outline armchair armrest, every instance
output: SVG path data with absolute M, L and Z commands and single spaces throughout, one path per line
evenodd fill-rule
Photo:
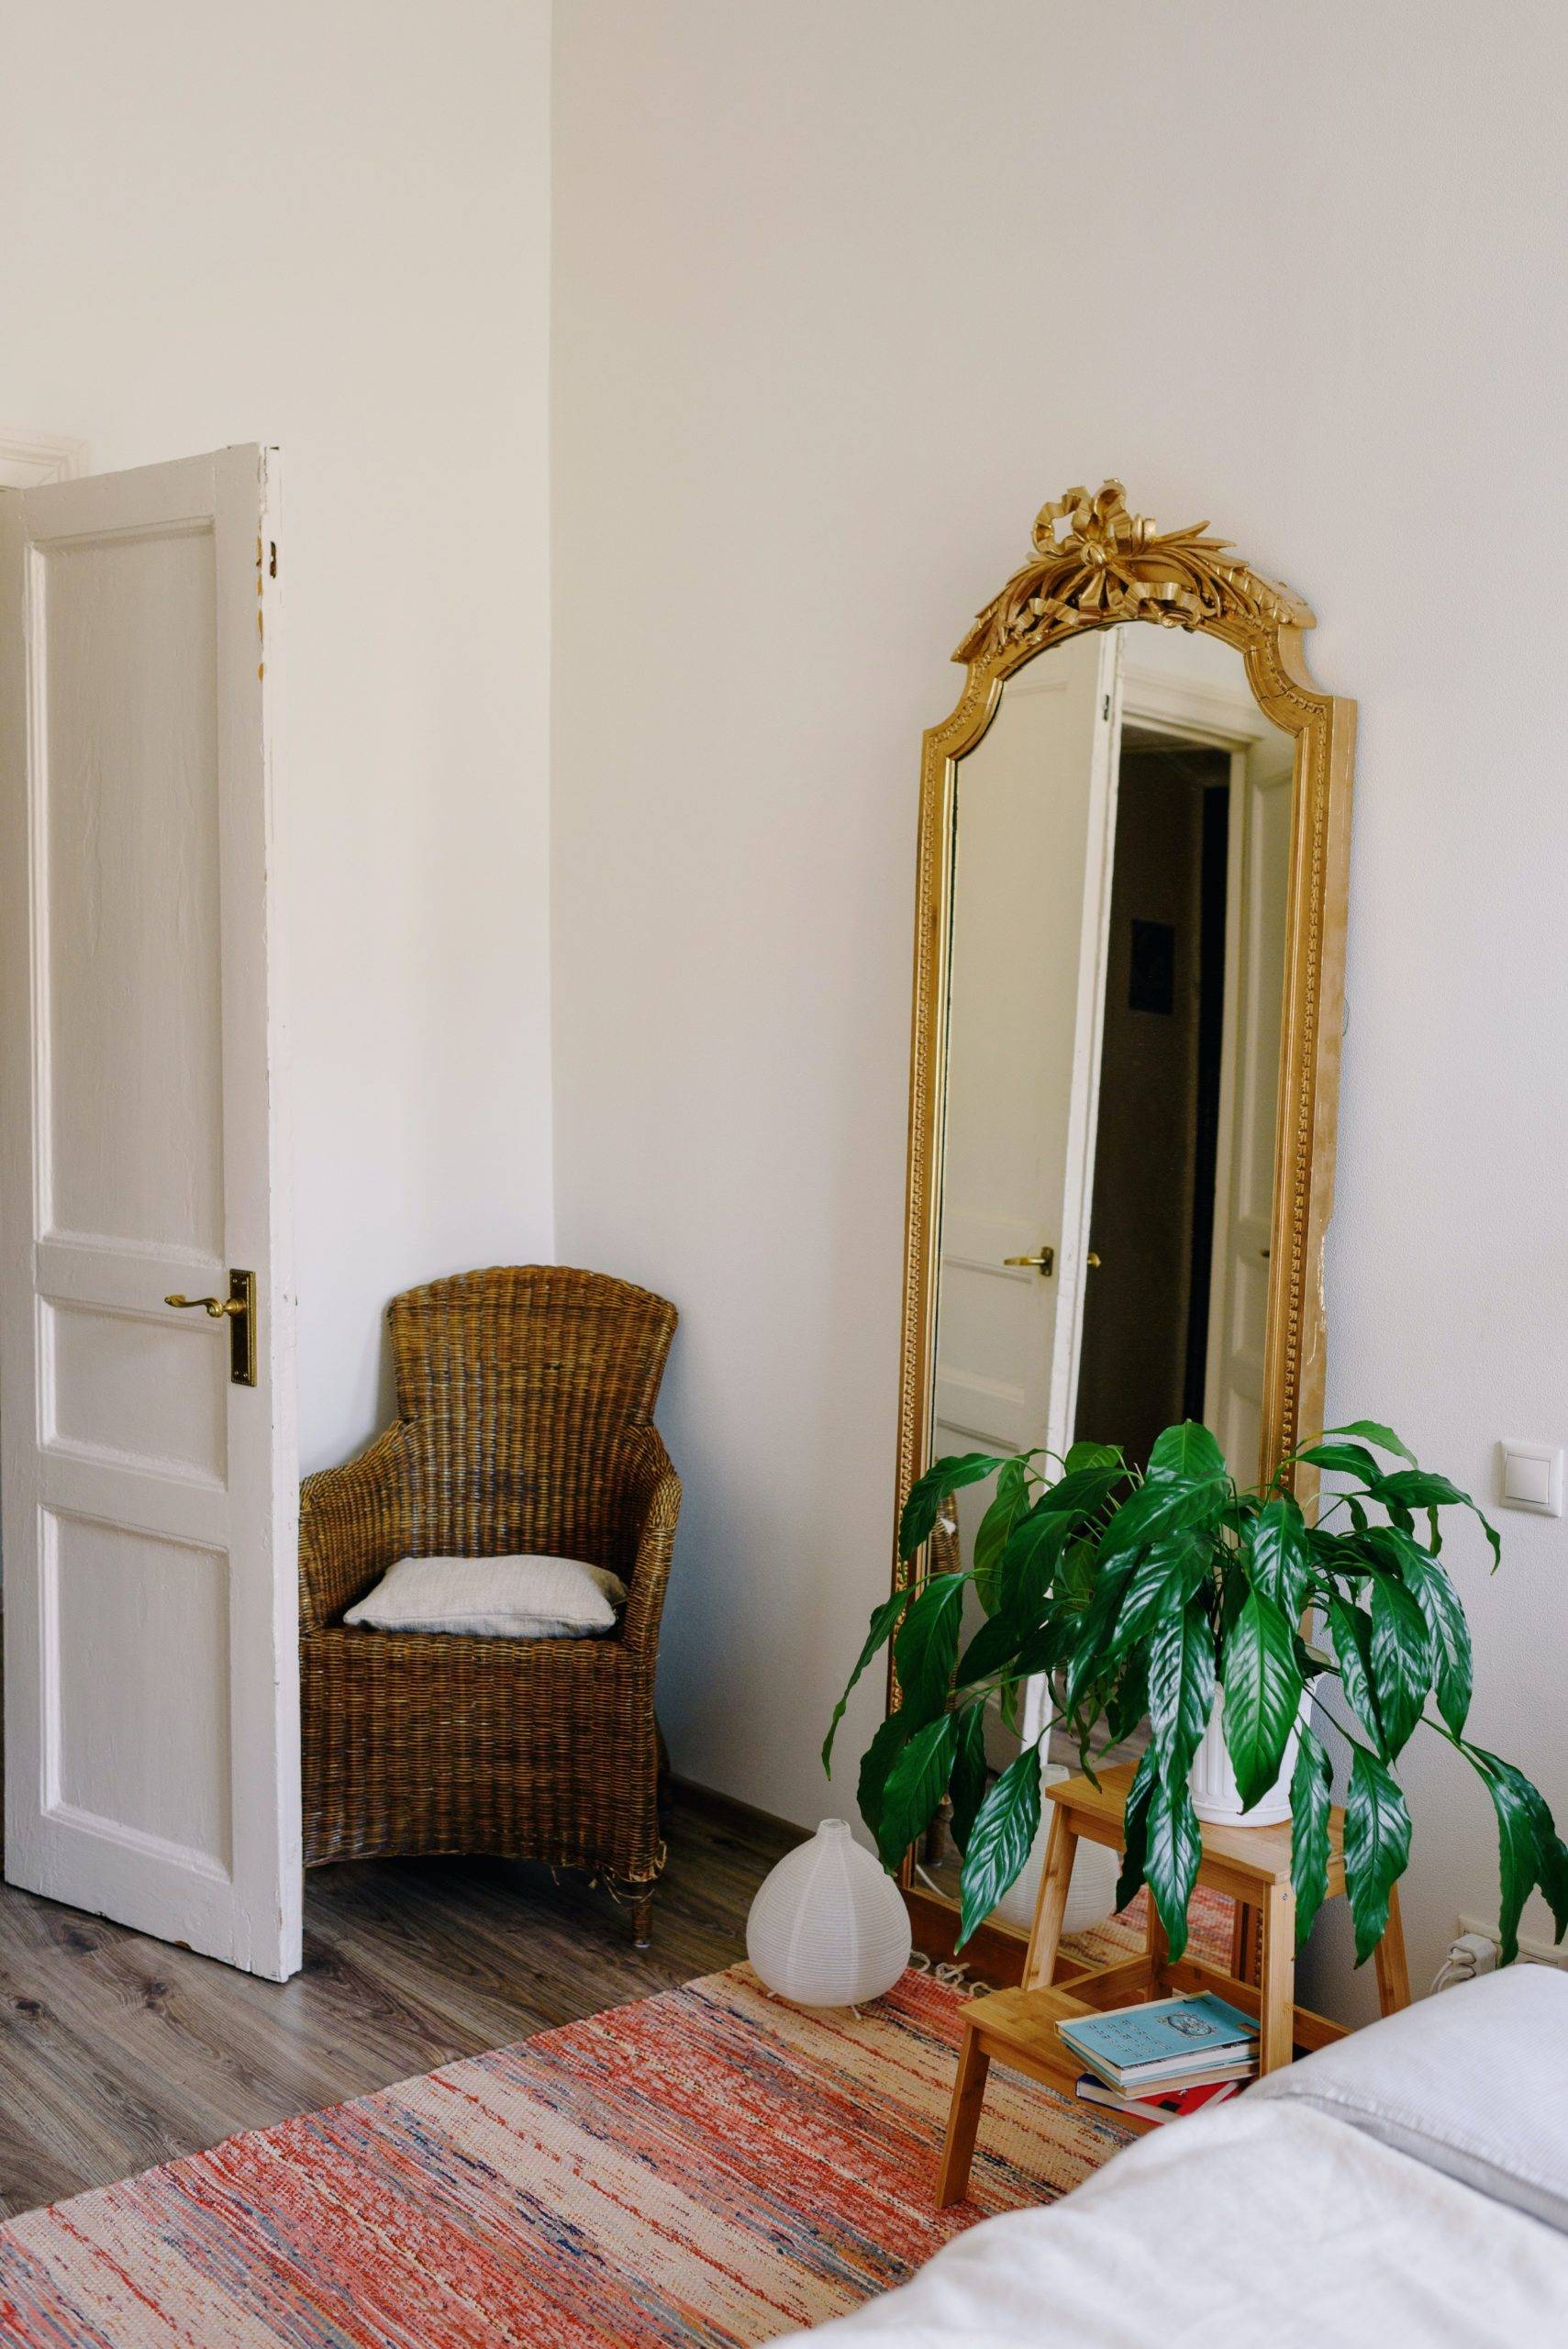
M 364 1452 L 346 1464 L 312 1475 L 302 1481 L 300 1500 L 299 1608 L 302 1637 L 329 1627 L 408 1550 L 409 1513 L 406 1497 L 407 1426 L 400 1421 L 379 1435 Z
M 626 1647 L 651 1663 L 656 1653 L 660 1624 L 681 1500 L 682 1486 L 658 1431 L 651 1423 L 628 1428 L 622 1441 L 618 1497 L 628 1561 L 622 1571 L 629 1588 L 621 1637 Z

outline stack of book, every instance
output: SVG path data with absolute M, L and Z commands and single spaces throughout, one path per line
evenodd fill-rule
M 1076 2091 L 1082 2099 L 1162 2122 L 1235 2094 L 1258 2067 L 1258 2023 L 1212 1993 L 1200 1993 L 1075 2017 L 1056 2026 L 1063 2043 L 1086 2068 Z

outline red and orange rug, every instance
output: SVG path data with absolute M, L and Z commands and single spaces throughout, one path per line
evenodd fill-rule
M 932 2191 L 960 2023 L 955 1992 L 915 1972 L 862 2013 L 808 2014 L 769 1998 L 745 1965 L 356 2100 L 258 2132 L 0 2227 L 0 2341 L 8 2349 L 734 2349 L 824 2321 L 902 2281 L 947 2240 L 982 2215 L 1053 2199 L 1125 2141 L 1110 2118 L 1000 2073 L 989 2096 L 969 2204 L 939 2213 Z M 1095 1956 L 1134 1942 L 1120 1921 L 1094 1935 Z

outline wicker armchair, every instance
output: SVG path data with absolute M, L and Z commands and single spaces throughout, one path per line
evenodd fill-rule
M 667 1301 L 617 1279 L 578 1270 L 498 1268 L 439 1281 L 395 1297 L 389 1309 L 400 1419 L 352 1463 L 305 1479 L 301 1496 L 300 1582 L 304 1803 L 306 1865 L 374 1854 L 492 1853 L 601 1873 L 631 1901 L 636 1942 L 647 1945 L 654 1881 L 661 1868 L 653 1691 L 659 1629 L 681 1488 L 651 1417 L 677 1317 Z M 571 1555 L 615 1570 L 630 1594 L 617 1631 L 606 1637 L 528 1642 L 345 1628 L 340 1618 L 402 1556 L 508 1553 Z

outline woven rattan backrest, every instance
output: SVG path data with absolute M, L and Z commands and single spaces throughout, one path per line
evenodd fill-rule
M 410 1425 L 414 1548 L 417 1554 L 485 1555 L 516 1552 L 548 1553 L 608 1560 L 615 1538 L 614 1457 L 625 1427 L 651 1419 L 677 1316 L 668 1301 L 607 1275 L 558 1267 L 505 1267 L 442 1279 L 395 1297 L 389 1309 L 400 1414 Z

